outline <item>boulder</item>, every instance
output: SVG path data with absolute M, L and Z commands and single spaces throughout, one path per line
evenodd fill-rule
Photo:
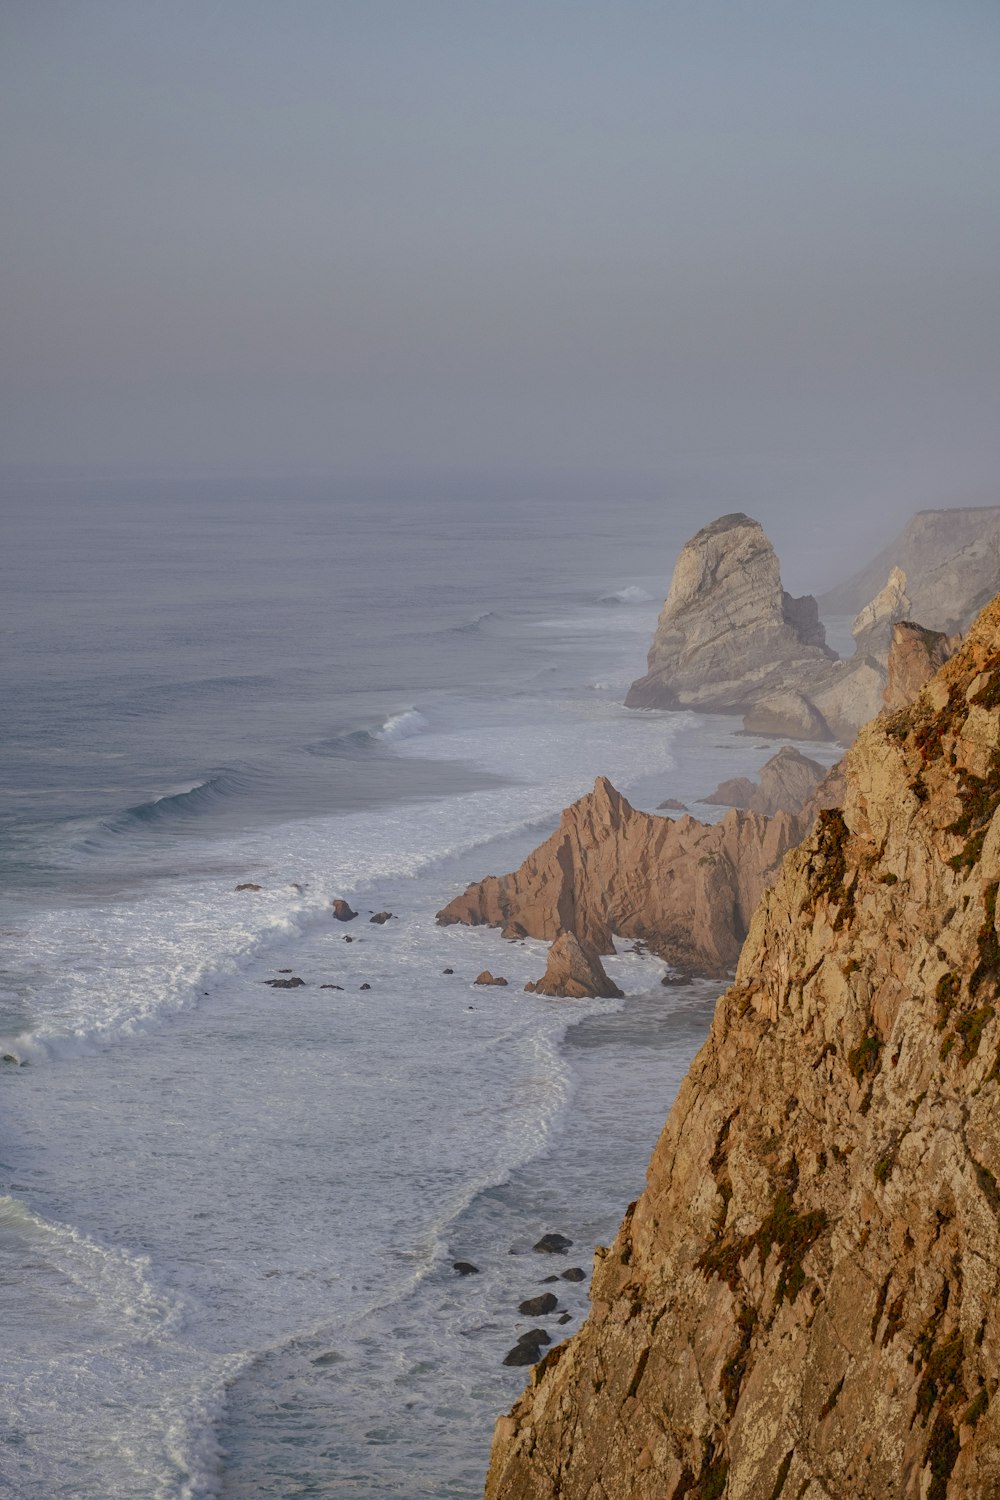
M 305 986 L 305 981 L 301 978 L 297 976 L 285 979 L 281 978 L 270 979 L 262 982 L 268 986 L 277 989 L 289 990 Z
M 390 920 L 393 914 L 387 911 L 380 911 L 372 915 L 369 919 L 371 924 L 383 925 Z
M 790 686 L 800 687 L 836 658 L 827 647 L 815 600 L 808 595 L 795 600 L 782 589 L 777 555 L 759 523 L 740 512 L 721 517 L 697 533 L 680 552 L 648 657 L 648 674 L 631 685 L 625 703 L 634 708 L 696 708 L 717 711 L 739 711 Z
M 688 810 L 685 804 L 677 799 L 673 798 L 669 798 L 657 805 L 657 810 L 676 811 L 686 812 Z
M 545 1293 L 526 1299 L 519 1304 L 519 1312 L 525 1316 L 535 1317 L 544 1316 L 556 1310 L 558 1305 L 558 1299 L 554 1293 Z
M 508 981 L 505 977 L 495 976 L 488 970 L 483 970 L 477 977 L 474 982 L 478 986 L 494 986 L 507 987 Z
M 250 891 L 251 892 L 260 892 L 263 888 L 261 885 L 253 882 L 244 882 L 239 884 L 234 888 L 236 892 Z
M 525 1343 L 519 1341 L 508 1353 L 502 1363 L 506 1366 L 524 1366 L 536 1364 L 541 1357 L 542 1347 L 541 1341 L 536 1341 Z
M 545 973 L 540 980 L 525 984 L 525 991 L 566 998 L 621 998 L 623 993 L 609 978 L 594 947 L 571 932 L 564 932 L 557 937 L 550 948 Z
M 475 1274 L 479 1274 L 479 1268 L 473 1263 L 461 1260 L 453 1262 L 453 1269 L 462 1276 L 466 1276 Z
M 532 1247 L 536 1253 L 560 1254 L 572 1246 L 573 1242 L 563 1235 L 549 1232 L 542 1236 Z
M 577 1267 L 572 1267 L 563 1271 L 561 1274 L 562 1279 L 572 1282 L 583 1282 L 586 1278 L 586 1273 L 583 1268 Z
M 358 913 L 352 909 L 347 901 L 339 898 L 332 901 L 333 916 L 336 920 L 344 922 L 352 920 L 357 917 Z

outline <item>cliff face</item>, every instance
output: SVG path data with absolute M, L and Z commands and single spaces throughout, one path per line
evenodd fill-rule
M 631 685 L 626 701 L 630 707 L 740 709 L 789 686 L 798 686 L 831 661 L 815 600 L 806 595 L 796 600 L 782 590 L 777 557 L 760 524 L 739 512 L 712 522 L 687 543 L 679 557 L 648 657 L 648 674 Z
M 983 613 L 964 645 L 907 709 L 865 727 L 845 761 L 843 809 L 821 813 L 809 838 L 789 856 L 753 918 L 735 982 L 719 1002 L 711 1032 L 683 1085 L 650 1164 L 646 1190 L 629 1212 L 610 1251 L 598 1251 L 589 1321 L 574 1339 L 548 1353 L 512 1414 L 498 1423 L 487 1489 L 490 1500 L 852 1500 L 857 1497 L 941 1500 L 1000 1494 L 1000 939 L 1000 607 L 998 600 Z
M 929 627 L 946 632 L 964 629 L 977 609 L 993 596 L 1000 584 L 1000 507 L 925 510 L 916 514 L 896 539 L 855 576 L 823 596 L 821 601 L 826 615 L 855 613 L 863 608 L 881 586 L 892 567 L 904 570 L 912 616 Z
M 529 936 L 550 939 L 569 931 L 604 955 L 614 951 L 612 933 L 644 940 L 652 950 L 681 968 L 722 975 L 733 971 L 752 914 L 766 882 L 774 877 L 782 855 L 800 836 L 800 824 L 784 812 L 771 819 L 732 810 L 717 824 L 705 825 L 688 816 L 677 820 L 638 812 L 602 776 L 592 792 L 564 811 L 558 831 L 528 857 L 516 872 L 475 883 L 438 914 L 438 923 L 501 926 L 518 923 Z

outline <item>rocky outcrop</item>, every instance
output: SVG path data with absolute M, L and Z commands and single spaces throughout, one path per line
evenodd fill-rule
M 834 738 L 823 716 L 804 694 L 796 690 L 787 689 L 761 699 L 743 717 L 743 728 L 746 733 L 778 737 L 787 737 L 819 742 Z
M 475 883 L 438 913 L 438 923 L 501 926 L 516 920 L 530 936 L 551 940 L 568 931 L 601 954 L 614 953 L 613 934 L 640 939 L 676 968 L 708 974 L 728 974 L 736 961 L 749 919 L 765 884 L 774 876 L 783 853 L 799 838 L 798 824 L 785 813 L 769 820 L 751 813 L 729 812 L 715 825 L 705 825 L 686 815 L 676 820 L 636 811 L 603 776 L 592 791 L 563 812 L 558 831 L 530 855 L 516 872 Z
M 571 932 L 564 932 L 557 937 L 550 948 L 545 973 L 540 980 L 526 983 L 525 991 L 566 998 L 621 998 L 623 993 L 609 978 L 596 950 Z
M 894 712 L 908 705 L 942 665 L 958 648 L 961 638 L 929 630 L 914 622 L 904 621 L 894 625 L 888 663 L 887 685 L 884 693 L 883 706 L 887 711 Z
M 977 611 L 1000 587 L 1000 507 L 964 508 L 925 510 L 915 515 L 899 536 L 860 572 L 822 597 L 821 602 L 825 616 L 856 613 L 871 599 L 894 566 L 906 574 L 906 592 L 912 605 L 908 615 L 937 630 L 949 633 L 964 629 Z
M 758 783 L 742 777 L 721 783 L 714 793 L 703 800 L 706 804 L 732 806 L 769 816 L 781 811 L 796 815 L 806 806 L 827 774 L 828 768 L 805 756 L 793 746 L 785 746 L 760 769 Z
M 906 592 L 906 575 L 897 567 L 892 567 L 886 583 L 877 595 L 861 609 L 853 623 L 852 630 L 856 655 L 873 657 L 884 666 L 887 662 L 893 627 L 896 622 L 910 617 L 911 601 Z
M 760 524 L 740 512 L 717 519 L 688 542 L 678 558 L 648 658 L 648 674 L 631 685 L 626 705 L 639 708 L 689 708 L 742 711 L 766 696 L 800 685 L 835 658 L 827 647 L 815 600 L 808 596 L 795 600 L 782 589 L 777 557 Z
M 497 1424 L 487 1490 L 493 1500 L 966 1500 L 1000 1493 L 1000 872 L 1000 607 L 999 600 L 983 613 L 964 645 L 905 710 L 866 725 L 844 763 L 844 806 L 824 812 L 759 903 L 733 985 L 718 1003 L 710 1034 L 683 1084 L 651 1161 L 645 1193 L 629 1210 L 612 1247 L 597 1251 L 590 1318 L 576 1338 L 548 1352 L 514 1411 Z

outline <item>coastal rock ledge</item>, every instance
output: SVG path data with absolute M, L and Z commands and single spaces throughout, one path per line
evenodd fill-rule
M 909 706 L 864 727 L 846 759 L 843 807 L 822 811 L 754 913 L 734 984 L 719 1001 L 709 1037 L 690 1068 L 651 1160 L 645 1193 L 628 1210 L 613 1246 L 597 1251 L 590 1317 L 577 1337 L 548 1351 L 514 1410 L 497 1425 L 486 1492 L 489 1500 L 945 1500 L 1000 1495 L 1000 868 L 1000 601 L 993 601 L 963 644 Z

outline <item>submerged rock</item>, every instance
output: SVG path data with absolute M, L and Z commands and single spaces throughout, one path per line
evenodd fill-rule
M 531 1247 L 536 1253 L 559 1254 L 572 1247 L 573 1241 L 559 1233 L 546 1233 Z
M 474 1263 L 459 1260 L 452 1263 L 454 1270 L 463 1276 L 479 1274 L 479 1268 Z
M 525 991 L 566 998 L 621 998 L 623 993 L 609 978 L 594 947 L 571 932 L 564 932 L 557 937 L 550 948 L 544 976 L 539 980 L 525 984 Z
M 519 1304 L 518 1310 L 522 1315 L 534 1317 L 543 1316 L 556 1310 L 558 1306 L 558 1300 L 554 1293 L 545 1293 L 526 1299 Z
M 295 976 L 290 978 L 278 978 L 265 980 L 263 983 L 275 989 L 292 989 L 304 986 L 306 982 L 300 977 Z
M 336 990 L 341 991 L 345 988 L 341 985 L 333 983 L 324 983 L 319 986 L 320 989 Z
M 234 891 L 239 892 L 247 891 L 254 892 L 260 892 L 263 888 L 261 885 L 253 882 L 243 882 L 235 886 Z

